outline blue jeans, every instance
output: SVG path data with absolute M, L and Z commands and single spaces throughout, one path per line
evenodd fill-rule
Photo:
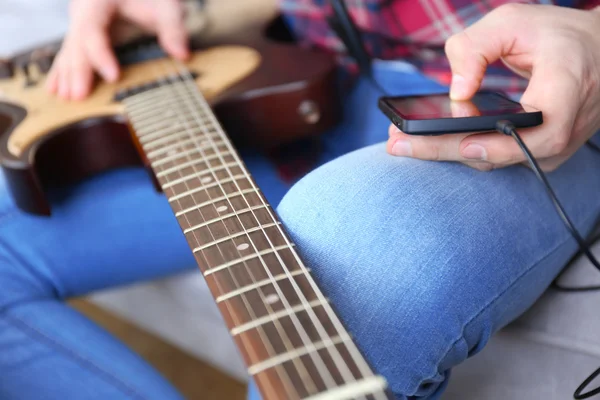
M 386 138 L 387 122 L 374 106 L 377 93 L 362 81 L 347 101 L 347 117 L 339 127 L 324 136 L 323 165 L 299 181 L 281 200 L 278 211 L 293 240 L 374 368 L 387 377 L 397 398 L 437 399 L 447 384 L 451 368 L 482 349 L 492 334 L 525 311 L 545 290 L 576 248 L 531 172 L 521 166 L 483 173 L 458 164 L 397 158 L 387 155 L 381 143 Z M 163 196 L 155 192 L 144 170 L 123 168 L 53 193 L 54 216 L 50 219 L 25 215 L 16 209 L 4 187 L 0 187 L 0 399 L 176 399 L 182 397 L 160 375 L 116 339 L 62 302 L 67 298 L 106 288 L 161 277 L 191 268 L 195 263 Z M 583 232 L 588 232 L 594 219 L 600 214 L 600 157 L 585 147 L 549 178 L 574 221 Z M 377 68 L 379 82 L 398 93 L 434 91 L 438 86 L 411 71 L 398 70 L 389 65 Z M 245 160 L 272 203 L 277 204 L 287 189 L 260 155 L 247 154 Z M 250 397 L 259 398 L 252 387 Z

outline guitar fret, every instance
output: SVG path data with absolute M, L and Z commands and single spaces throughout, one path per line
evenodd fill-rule
M 226 300 L 240 295 L 247 292 L 275 282 L 302 274 L 310 273 L 310 269 L 306 268 L 307 269 L 298 270 L 287 273 L 280 274 L 271 278 L 264 279 L 260 281 L 250 285 L 245 286 L 236 290 L 232 291 L 217 297 L 215 301 L 219 303 Z
M 207 189 L 218 187 L 225 183 L 232 182 L 236 180 L 245 178 L 246 175 L 240 174 L 231 177 L 231 178 L 222 179 L 217 182 L 189 190 L 185 192 L 176 195 L 168 199 L 169 202 L 175 201 L 187 196 L 197 193 Z M 215 201 L 226 199 L 229 197 L 226 197 L 218 199 L 213 199 L 207 203 L 199 204 L 176 213 L 176 216 L 178 216 L 185 213 L 199 208 L 205 205 L 210 204 Z M 237 194 L 244 194 L 254 192 L 258 189 L 247 189 L 240 192 L 237 192 Z
M 129 113 L 128 116 L 132 123 L 141 131 L 138 135 L 140 139 L 149 135 L 149 133 L 144 133 L 158 126 L 163 126 L 170 120 L 179 119 L 183 119 L 190 122 L 192 121 L 201 122 L 207 125 L 211 121 L 203 117 L 199 118 L 196 114 L 194 114 L 189 111 L 179 109 L 175 111 L 169 108 L 160 108 L 154 107 L 142 113 L 138 112 Z
M 129 118 L 135 128 L 138 135 L 140 141 L 147 136 L 156 132 L 156 127 L 163 128 L 168 128 L 170 121 L 176 116 L 171 114 L 166 111 L 162 111 L 154 110 L 154 113 L 152 114 L 153 118 L 149 119 L 135 114 L 129 114 Z M 150 132 L 152 133 L 145 133 Z
M 156 161 L 151 161 L 151 165 L 156 168 L 164 164 L 175 160 L 179 158 L 186 157 L 198 152 L 198 149 L 195 148 L 183 151 L 161 159 Z M 202 160 L 191 160 L 190 162 L 194 163 L 198 162 L 211 160 L 216 159 L 221 157 L 217 154 L 213 155 L 205 156 L 204 155 Z M 181 166 L 177 165 L 166 170 L 158 172 L 157 177 L 161 177 L 161 174 L 169 173 L 177 171 Z
M 237 233 L 211 242 L 193 249 L 193 253 L 204 250 L 212 246 L 214 246 L 226 241 L 239 237 L 246 235 L 250 233 L 263 230 L 265 228 L 276 226 L 281 224 L 281 222 L 274 222 L 276 223 L 266 224 L 253 228 L 247 229 L 242 232 Z
M 154 107 L 150 108 L 145 108 L 137 110 L 129 110 L 129 117 L 134 123 L 142 128 L 147 128 L 155 126 L 159 123 L 174 116 L 175 112 L 164 107 L 157 107 L 157 103 L 161 102 L 162 96 L 157 96 Z
M 171 150 L 175 149 L 181 146 L 186 146 L 184 145 L 192 144 L 197 147 L 193 148 L 199 151 L 210 150 L 214 146 L 219 146 L 224 143 L 211 143 L 201 146 L 203 142 L 203 137 L 193 137 L 187 140 L 181 141 L 171 145 L 163 147 L 160 149 L 149 152 L 145 155 L 149 158 L 154 158 L 155 156 L 167 153 Z
M 207 270 L 203 272 L 204 277 L 231 267 L 240 263 L 262 256 L 286 249 L 290 249 L 295 246 L 292 242 L 290 245 L 285 245 L 273 247 L 256 253 L 233 260 L 215 267 Z
M 360 396 L 375 395 L 382 394 L 382 399 L 388 399 L 388 397 L 382 393 L 387 389 L 387 383 L 384 377 L 378 376 L 371 376 L 364 379 L 352 382 L 333 388 L 321 393 L 306 398 L 303 400 L 349 400 L 359 398 Z
M 153 133 L 147 136 L 153 139 L 149 139 L 146 137 L 140 137 L 140 142 L 145 149 L 148 145 L 155 146 L 165 141 L 172 140 L 172 136 L 178 136 L 185 132 L 180 129 L 175 128 L 182 128 L 177 121 L 172 125 L 156 130 L 152 130 Z
M 158 138 L 161 138 L 182 132 L 184 127 L 182 123 L 184 122 L 188 122 L 187 120 L 179 118 L 179 116 L 173 116 L 168 118 L 168 121 L 165 121 L 165 124 L 157 129 L 149 129 L 145 127 L 140 130 L 143 135 L 139 135 L 139 139 L 140 143 L 145 144 L 149 143 Z M 173 128 L 181 128 L 174 132 L 173 133 Z
M 211 132 L 203 132 L 201 137 L 194 137 L 194 131 L 187 131 L 184 129 L 169 135 L 142 145 L 145 151 L 158 147 L 162 145 L 162 149 L 169 149 L 169 146 L 174 146 L 184 144 L 188 144 L 207 145 L 212 144 L 215 146 L 223 145 L 223 141 L 214 141 L 214 139 L 220 139 L 220 137 Z
M 255 375 L 266 370 L 295 359 L 307 354 L 329 347 L 340 344 L 352 338 L 348 335 L 344 335 L 342 336 L 336 336 L 326 340 L 309 344 L 309 345 L 302 348 L 297 348 L 288 352 L 278 355 L 266 360 L 248 367 L 248 373 L 251 375 Z
M 139 121 L 142 117 L 149 122 L 155 122 L 157 118 L 157 110 L 163 111 L 166 110 L 167 115 L 190 115 L 197 119 L 201 119 L 204 121 L 209 121 L 203 116 L 199 115 L 193 105 L 192 106 L 188 100 L 181 100 L 172 96 L 162 95 L 164 96 L 158 96 L 150 107 L 140 107 L 136 110 L 132 110 L 131 114 Z
M 244 195 L 253 193 L 257 193 L 257 189 L 243 189 L 245 190 L 238 191 L 220 196 L 216 198 L 212 198 L 209 200 L 198 204 L 181 211 L 176 212 L 175 216 L 179 217 L 189 212 L 201 209 L 203 207 L 216 204 L 217 203 L 224 200 L 230 200 L 239 196 L 243 196 Z
M 285 373 L 300 398 L 315 400 L 347 400 L 351 398 L 381 400 L 379 392 L 387 387 L 385 380 L 375 378 L 353 343 L 351 337 L 332 311 L 329 300 L 319 290 L 311 276 L 311 272 L 302 262 L 271 207 L 253 181 L 201 92 L 195 93 L 193 83 L 177 81 L 125 98 L 126 111 L 147 159 L 173 210 L 181 229 L 236 343 L 241 350 L 250 375 L 255 377 L 260 388 L 280 388 L 275 373 Z M 264 398 L 277 398 L 277 393 L 268 394 Z M 307 380 L 314 382 L 307 387 L 303 382 Z
M 251 329 L 256 328 L 266 323 L 271 322 L 283 317 L 288 316 L 293 314 L 307 309 L 304 303 L 293 307 L 286 308 L 276 312 L 268 314 L 264 316 L 235 327 L 232 329 L 230 331 L 233 336 L 236 336 Z M 324 303 L 320 300 L 314 300 L 305 304 L 310 308 L 318 306 L 322 306 Z M 324 302 L 328 303 L 329 301 L 326 297 Z
M 207 124 L 210 120 L 203 117 L 198 117 L 198 115 L 192 112 L 194 110 L 182 110 L 180 104 L 174 104 L 170 103 L 167 105 L 174 105 L 178 107 L 176 111 L 170 108 L 164 106 L 160 108 L 156 107 L 150 108 L 146 111 L 142 113 L 138 112 L 134 112 L 129 114 L 131 120 L 146 132 L 150 129 L 162 123 L 166 120 L 179 119 L 184 116 L 186 120 L 189 119 L 195 121 L 200 121 Z M 149 134 L 144 134 L 139 136 L 141 138 Z
M 177 130 L 176 132 L 171 132 L 173 127 L 168 127 L 161 129 L 152 131 L 154 132 L 145 136 L 143 141 L 140 137 L 140 142 L 145 146 L 150 144 L 153 146 L 157 144 L 162 142 L 162 140 L 169 138 L 172 136 L 177 136 L 183 134 L 190 134 L 189 130 L 181 129 Z M 206 133 L 204 135 L 218 138 L 222 136 L 217 132 L 212 132 Z M 178 120 L 174 123 L 176 123 L 178 128 L 183 128 L 180 123 L 180 120 Z M 165 132 L 170 132 L 172 133 L 167 133 L 165 136 Z
M 189 233 L 201 228 L 209 225 L 213 223 L 222 221 L 228 218 L 234 217 L 239 215 L 245 213 L 260 209 L 264 209 L 269 207 L 269 205 L 260 205 L 241 210 L 216 218 L 210 220 L 198 225 L 193 226 L 184 230 L 184 234 Z M 254 191 L 254 188 L 249 190 Z M 219 199 L 222 200 L 224 199 Z
M 205 174 L 207 172 L 217 172 L 226 169 L 230 168 L 239 167 L 239 163 L 235 162 L 231 162 L 217 167 L 213 167 L 205 168 L 200 171 L 196 173 L 181 177 L 177 179 L 168 182 L 161 186 L 164 190 L 175 185 L 195 178 L 199 178 L 201 174 Z M 180 165 L 172 172 L 183 169 L 186 167 L 203 162 L 201 161 L 191 161 L 191 162 Z M 156 174 L 159 178 L 165 175 L 163 172 L 162 175 Z M 219 158 L 216 155 L 215 158 Z
M 123 101 L 127 106 L 128 113 L 134 113 L 140 109 L 144 109 L 146 104 L 153 104 L 156 109 L 157 100 L 160 100 L 165 93 L 165 87 L 157 87 L 152 89 L 151 89 L 137 95 L 126 97 Z M 143 94 L 145 96 L 140 96 Z
M 173 90 L 176 86 L 172 85 L 170 86 L 162 86 L 128 97 L 125 101 L 129 112 L 134 114 L 143 115 L 149 114 L 157 109 L 164 109 L 164 105 L 175 105 L 184 102 L 187 104 L 190 96 L 183 97 L 179 95 L 174 95 Z

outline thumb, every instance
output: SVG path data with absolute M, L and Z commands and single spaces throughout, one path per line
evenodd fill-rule
M 504 6 L 494 10 L 477 22 L 461 32 L 450 37 L 446 42 L 445 51 L 449 61 L 452 74 L 452 80 L 450 88 L 450 97 L 454 100 L 466 100 L 471 98 L 480 88 L 487 66 L 509 53 L 515 40 L 516 30 L 509 27 L 515 23 L 515 16 L 521 11 L 513 9 L 520 7 L 514 4 L 509 7 Z

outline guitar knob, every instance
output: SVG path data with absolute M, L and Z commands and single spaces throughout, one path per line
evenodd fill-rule
M 49 71 L 52 65 L 56 52 L 54 49 L 48 48 L 35 49 L 31 54 L 30 61 L 36 64 L 41 72 L 45 74 Z
M 298 112 L 302 119 L 308 124 L 314 124 L 318 123 L 321 118 L 321 114 L 318 105 L 313 101 L 309 100 L 305 100 L 298 106 Z
M 0 60 L 0 79 L 7 79 L 12 77 L 13 75 L 13 65 L 11 61 L 7 60 Z

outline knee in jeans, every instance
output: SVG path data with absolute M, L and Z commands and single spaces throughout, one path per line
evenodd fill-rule
M 325 293 L 332 301 L 347 326 L 378 371 L 390 379 L 393 392 L 407 396 L 426 396 L 442 386 L 449 367 L 467 356 L 468 349 L 462 334 L 473 310 L 461 307 L 464 294 L 472 289 L 468 268 L 462 270 L 461 263 L 470 258 L 477 258 L 477 248 L 466 255 L 461 245 L 470 240 L 469 235 L 455 235 L 461 221 L 452 213 L 441 213 L 446 205 L 437 204 L 431 197 L 443 197 L 443 191 L 452 191 L 453 187 L 439 187 L 440 167 L 413 160 L 401 160 L 388 158 L 377 145 L 341 158 L 311 173 L 296 185 L 283 200 L 278 211 L 292 239 Z

